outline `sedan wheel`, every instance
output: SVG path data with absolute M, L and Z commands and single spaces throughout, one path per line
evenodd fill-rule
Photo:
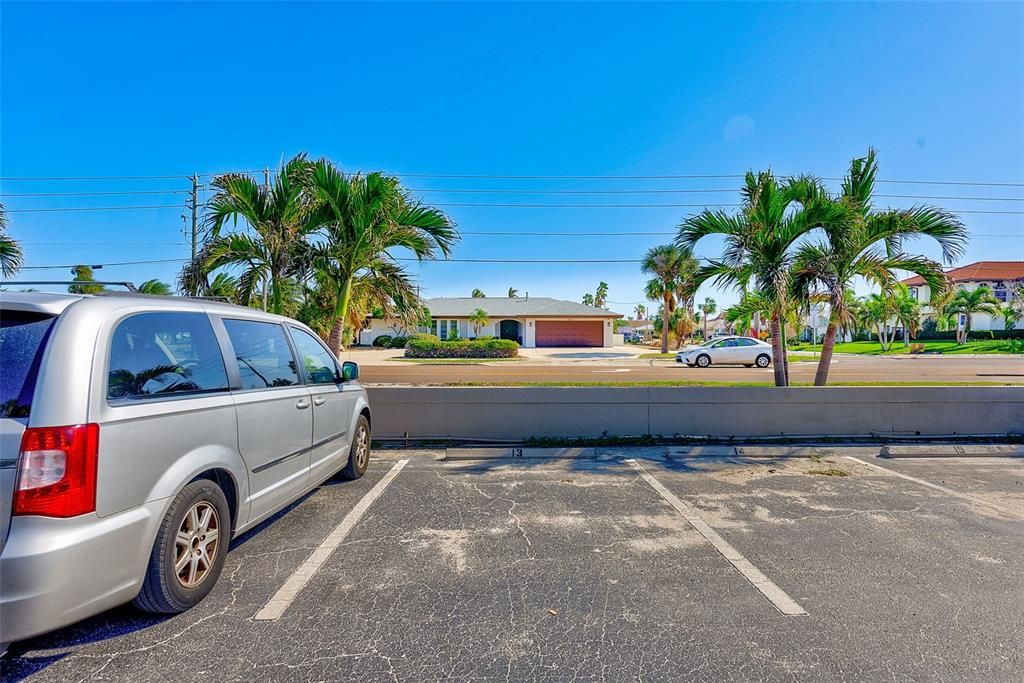
M 764 354 L 757 356 L 756 363 L 757 367 L 762 368 L 766 368 L 770 365 L 771 361 L 770 357 Z
M 697 366 L 702 368 L 706 368 L 710 366 L 711 360 L 709 356 L 705 354 L 701 354 L 701 355 L 697 357 L 696 362 Z

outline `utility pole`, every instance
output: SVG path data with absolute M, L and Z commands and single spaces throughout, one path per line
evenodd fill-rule
M 191 178 L 192 187 L 191 188 L 191 250 L 192 264 L 196 260 L 198 248 L 198 176 L 194 173 Z M 199 294 L 193 284 L 192 291 L 187 293 L 193 296 Z
M 263 295 L 262 300 L 263 305 L 262 307 L 264 311 L 267 311 L 268 305 L 268 291 L 270 284 L 269 274 L 268 277 L 264 280 Z M 270 183 L 269 178 L 270 172 L 268 167 L 265 167 L 264 172 L 264 188 L 269 196 Z

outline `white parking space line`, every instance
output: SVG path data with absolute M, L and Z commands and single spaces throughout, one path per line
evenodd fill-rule
M 969 502 L 974 505 L 981 506 L 1000 513 L 1005 513 L 1008 511 L 997 505 L 963 492 L 958 491 L 911 476 L 864 460 L 853 456 L 844 456 L 845 458 L 859 463 L 889 475 L 913 482 L 917 484 Z
M 282 615 L 315 574 L 347 536 L 371 505 L 397 476 L 409 461 L 408 458 L 397 461 L 387 473 L 359 502 L 301 565 L 293 573 L 255 616 L 255 620 L 276 620 Z
M 804 616 L 808 613 L 786 593 L 766 576 L 724 539 L 713 530 L 694 507 L 684 502 L 669 490 L 637 461 L 633 459 L 624 460 L 638 471 L 641 477 L 677 511 L 681 514 L 694 529 L 710 542 L 713 547 L 785 616 Z

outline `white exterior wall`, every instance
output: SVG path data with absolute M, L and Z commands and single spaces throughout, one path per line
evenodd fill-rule
M 528 318 L 523 321 L 521 321 L 523 325 L 522 331 L 523 337 L 523 348 L 536 348 L 536 328 L 535 319 Z

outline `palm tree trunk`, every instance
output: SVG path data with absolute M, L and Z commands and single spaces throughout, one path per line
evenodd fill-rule
M 816 372 L 814 383 L 815 386 L 826 386 L 835 344 L 838 326 L 837 316 L 834 312 L 830 317 L 822 343 L 821 354 Z M 833 306 L 833 312 L 837 309 Z
M 334 322 L 329 341 L 329 345 L 336 355 L 344 351 L 344 327 L 347 316 L 347 311 L 351 297 L 352 283 L 352 277 L 348 277 L 344 282 L 337 297 L 334 313 Z
M 775 385 L 778 387 L 783 387 L 787 385 L 783 353 L 783 347 L 781 342 L 779 318 L 777 313 L 773 313 L 770 323 L 771 341 L 773 356 L 773 366 Z
M 662 327 L 661 352 L 663 354 L 668 353 L 669 328 L 671 311 L 670 300 L 667 294 L 663 299 L 663 310 Z
M 281 277 L 276 275 L 272 275 L 271 284 L 271 290 L 273 305 L 273 313 L 279 315 L 283 315 L 283 294 L 281 284 Z

